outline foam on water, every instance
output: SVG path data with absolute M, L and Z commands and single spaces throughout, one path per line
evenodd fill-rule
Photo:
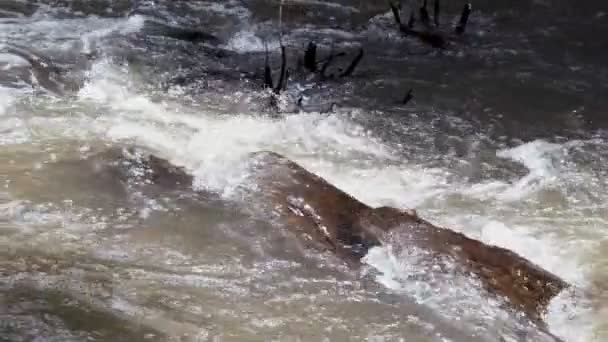
M 454 194 L 473 199 L 490 199 L 497 208 L 511 216 L 522 215 L 520 204 L 547 187 L 560 188 L 572 178 L 563 176 L 571 171 L 561 160 L 567 157 L 566 151 L 577 144 L 555 144 L 542 141 L 535 141 L 510 149 L 499 151 L 498 155 L 521 163 L 529 169 L 528 174 L 512 182 L 496 180 L 484 183 L 466 184 L 451 180 L 451 170 L 442 167 L 428 168 L 395 158 L 394 148 L 385 144 L 345 114 L 324 115 L 316 113 L 287 115 L 277 118 L 237 114 L 220 116 L 215 113 L 186 107 L 169 99 L 153 100 L 147 95 L 137 91 L 137 85 L 127 67 L 118 67 L 104 60 L 94 64 L 89 76 L 90 80 L 79 94 L 80 106 L 94 108 L 95 115 L 84 121 L 75 116 L 58 123 L 65 126 L 64 131 L 54 130 L 71 138 L 75 134 L 73 126 L 78 119 L 79 136 L 90 134 L 111 142 L 131 141 L 154 150 L 176 164 L 185 166 L 195 174 L 198 186 L 230 197 L 246 178 L 243 162 L 248 153 L 263 150 L 271 150 L 285 154 L 370 205 L 389 205 L 418 208 L 424 217 L 424 211 L 434 209 L 429 202 Z M 537 233 L 538 228 L 516 223 L 494 212 L 490 205 L 483 215 L 473 216 L 444 209 L 438 221 L 484 241 L 514 250 L 581 287 L 585 287 L 585 273 L 577 258 L 588 247 L 572 245 L 556 236 Z M 407 293 L 449 315 L 457 315 L 448 308 L 454 303 L 471 308 L 471 316 L 499 319 L 505 313 L 481 294 L 469 292 L 469 285 L 465 280 L 447 279 L 435 289 L 425 287 L 425 282 L 408 282 L 408 276 L 425 271 L 425 265 L 412 266 L 405 263 L 416 255 L 396 255 L 390 247 L 374 248 L 366 258 L 367 263 L 379 270 L 378 281 L 390 288 Z M 554 305 L 547 319 L 553 331 L 566 337 L 575 323 L 593 327 L 592 318 L 580 310 L 577 321 L 568 319 L 566 314 Z M 587 332 L 577 325 L 578 333 L 572 341 L 585 341 Z M 569 300 L 560 296 L 562 303 Z M 533 215 L 542 215 L 532 210 Z
M 511 330 L 517 328 L 517 322 L 513 322 L 509 314 L 501 309 L 499 301 L 490 299 L 480 291 L 480 285 L 470 278 L 446 272 L 441 267 L 452 268 L 456 266 L 448 262 L 441 266 L 441 262 L 432 258 L 426 251 L 415 248 L 400 249 L 400 243 L 395 240 L 396 246 L 389 242 L 382 247 L 376 247 L 371 250 L 362 261 L 378 270 L 380 274 L 376 276 L 377 281 L 391 289 L 415 299 L 418 303 L 436 310 L 448 319 L 458 321 L 456 325 L 462 328 L 466 327 L 466 331 L 478 331 L 477 336 L 481 335 L 487 337 L 499 335 L 504 337 L 508 336 Z M 516 326 L 509 326 L 510 322 Z
M 14 115 L 14 106 L 19 100 L 19 96 L 27 95 L 27 91 L 10 88 L 0 87 L 0 145 L 17 144 L 24 143 L 31 139 L 30 133 L 24 120 L 18 116 Z
M 486 242 L 511 249 L 585 290 L 589 277 L 582 257 L 597 247 L 587 236 L 607 239 L 600 210 L 605 204 L 605 183 L 571 160 L 570 151 L 591 143 L 576 141 L 560 144 L 539 140 L 498 151 L 497 156 L 520 163 L 529 170 L 523 177 L 510 181 L 495 179 L 471 184 L 452 178 L 453 171 L 445 167 L 430 168 L 395 157 L 394 147 L 387 145 L 345 114 L 322 115 L 317 113 L 286 115 L 280 118 L 244 115 L 220 116 L 211 111 L 193 109 L 168 99 L 152 100 L 150 95 L 140 91 L 127 66 L 119 68 L 104 59 L 93 65 L 87 84 L 80 92 L 76 101 L 63 108 L 61 117 L 52 117 L 52 107 L 63 103 L 48 103 L 48 108 L 34 108 L 32 113 L 22 112 L 20 100 L 31 95 L 25 90 L 0 87 L 0 145 L 26 143 L 32 139 L 31 132 L 35 130 L 37 139 L 74 138 L 86 140 L 100 139 L 109 142 L 132 142 L 152 149 L 176 164 L 185 166 L 196 175 L 197 186 L 231 197 L 246 178 L 243 162 L 247 153 L 262 150 L 273 150 L 284 154 L 370 205 L 388 205 L 417 208 L 423 217 L 427 210 L 438 222 Z M 470 290 L 472 283 L 465 279 L 443 277 L 438 273 L 432 283 L 410 280 L 425 276 L 431 266 L 421 262 L 424 251 L 401 251 L 389 245 L 372 249 L 364 260 L 379 271 L 378 281 L 393 290 L 402 292 L 454 319 L 483 320 L 500 325 L 506 314 L 482 293 Z M 34 18 L 21 18 L 1 24 L 0 42 L 12 42 L 19 39 L 36 48 L 55 48 L 74 49 L 74 42 L 85 52 L 92 52 L 97 42 L 116 33 L 123 35 L 140 30 L 145 18 L 138 15 L 128 18 L 82 18 L 54 20 L 39 12 Z M 0 198 L 0 229 L 7 220 L 23 234 L 41 233 L 38 238 L 53 241 L 52 235 L 71 241 L 75 247 L 83 243 L 81 236 L 97 226 L 77 224 L 84 220 L 75 213 L 56 208 L 37 207 L 17 200 Z M 595 318 L 583 296 L 573 298 L 569 292 L 565 292 L 552 301 L 546 320 L 552 331 L 569 341 L 591 341 L 593 332 L 601 316 Z M 245 25 L 224 47 L 239 52 L 264 52 L 264 43 L 255 33 L 257 28 Z M 533 200 L 547 190 L 553 190 L 562 197 L 568 213 L 584 209 L 596 216 L 568 220 L 557 216 L 550 203 Z M 236 1 L 223 2 L 194 2 L 192 6 L 247 19 L 251 14 Z M 471 214 L 461 207 L 450 208 L 449 198 L 459 196 L 470 202 L 483 203 L 483 209 Z M 116 297 L 113 309 L 133 314 L 140 309 L 121 297 Z M 309 0 L 301 3 L 340 7 L 346 11 L 357 12 L 356 8 Z M 389 11 L 373 20 L 390 26 L 394 22 Z M 0 63 L 23 64 L 23 59 L 2 55 Z M 318 30 L 323 34 L 353 38 L 341 31 Z M 152 202 L 140 214 L 144 217 L 159 206 Z M 129 250 L 110 250 L 123 259 Z M 278 50 L 278 41 L 269 42 L 268 50 Z M 579 238 L 575 232 L 585 232 L 585 238 Z M 177 279 L 186 283 L 198 278 Z M 387 33 L 383 28 L 378 35 L 384 37 Z M 555 231 L 565 232 L 565 238 Z
M 237 32 L 225 45 L 224 48 L 237 52 L 262 52 L 268 49 L 268 51 L 277 51 L 280 47 L 280 42 L 276 39 L 265 41 L 256 35 L 253 27 L 249 27 Z
M 359 125 L 354 123 L 346 116 L 337 115 L 307 114 L 287 115 L 280 119 L 236 114 L 229 116 L 218 116 L 209 112 L 194 112 L 173 102 L 154 102 L 145 96 L 130 92 L 131 86 L 126 75 L 106 62 L 95 65 L 91 73 L 92 81 L 80 91 L 81 98 L 102 106 L 106 114 L 97 118 L 95 131 L 114 141 L 130 140 L 153 149 L 194 171 L 199 180 L 198 184 L 208 189 L 223 192 L 238 184 L 242 177 L 241 162 L 248 153 L 264 150 L 272 150 L 284 153 L 298 160 L 317 159 L 319 155 L 341 160 L 348 160 L 351 156 L 381 158 L 390 158 L 390 149 L 374 139 Z
M 240 1 L 223 1 L 222 3 L 214 2 L 204 2 L 194 2 L 189 4 L 191 7 L 228 15 L 235 15 L 244 20 L 248 19 L 251 15 L 250 11 L 245 7 L 239 5 L 241 5 Z
M 89 31 L 81 35 L 82 42 L 84 43 L 83 52 L 88 53 L 93 52 L 94 47 L 96 42 L 107 36 L 117 33 L 124 35 L 140 31 L 143 27 L 145 19 L 144 16 L 138 15 L 134 15 L 125 20 L 123 19 L 107 24 L 102 27 Z
M 565 291 L 551 303 L 546 319 L 552 332 L 569 341 L 591 341 L 597 325 L 596 314 L 585 301 L 584 290 L 588 286 L 587 275 L 588 267 L 584 267 L 582 257 L 591 253 L 594 247 L 583 240 L 572 240 L 572 234 L 567 241 L 553 233 L 539 233 L 548 223 L 550 231 L 569 231 L 574 228 L 567 225 L 572 221 L 565 221 L 557 217 L 551 218 L 551 210 L 533 212 L 533 215 L 547 215 L 548 222 L 536 227 L 516 223 L 503 213 L 492 218 L 492 212 L 485 215 L 474 215 L 452 212 L 439 218 L 439 223 L 455 229 L 489 244 L 508 248 L 558 275 L 574 285 L 578 296 L 572 297 L 571 292 Z M 588 142 L 574 141 L 558 144 L 538 140 L 498 152 L 498 156 L 511 159 L 521 163 L 529 170 L 528 174 L 511 183 L 496 181 L 472 186 L 464 184 L 448 184 L 445 177 L 435 178 L 442 183 L 434 183 L 432 179 L 427 178 L 432 186 L 425 188 L 406 187 L 400 188 L 398 182 L 392 182 L 397 190 L 382 193 L 389 196 L 402 192 L 423 199 L 427 196 L 444 196 L 455 193 L 493 201 L 495 206 L 513 216 L 522 215 L 521 210 L 518 206 L 540 191 L 550 188 L 563 189 L 573 185 L 580 185 L 580 179 L 587 177 L 579 171 L 574 171 L 566 161 L 569 149 L 586 144 Z M 417 255 L 412 251 L 407 255 L 395 254 L 390 246 L 372 249 L 364 260 L 382 273 L 376 279 L 388 287 L 398 291 L 403 291 L 422 301 L 433 298 L 432 304 L 437 306 L 444 314 L 449 314 L 437 299 L 424 293 L 419 285 L 406 281 L 409 276 L 430 269 L 425 265 L 416 265 Z M 497 315 L 501 311 L 496 307 L 485 307 L 480 298 L 461 285 L 462 296 L 452 296 L 451 300 L 461 299 L 464 305 L 482 305 L 475 310 L 480 314 L 487 310 Z M 459 291 L 456 283 L 450 283 L 454 291 Z M 397 203 L 408 195 L 398 195 Z M 577 200 L 568 199 L 575 205 Z M 373 196 L 368 191 L 367 198 Z M 447 306 L 455 305 L 451 302 Z
M 514 148 L 497 152 L 498 157 L 508 158 L 521 163 L 529 170 L 529 174 L 517 181 L 511 187 L 499 195 L 501 200 L 518 200 L 527 196 L 538 189 L 547 187 L 558 180 L 558 170 L 555 164 L 556 153 L 563 150 L 563 146 L 546 142 L 541 140 L 537 140 Z
M 0 31 L 0 41 L 34 46 L 38 49 L 62 47 L 67 50 L 74 49 L 74 42 L 81 42 L 83 52 L 87 53 L 91 51 L 97 41 L 112 34 L 126 34 L 139 31 L 143 27 L 144 17 L 139 15 L 135 15 L 128 18 L 102 18 L 92 17 L 69 19 L 58 21 L 51 18 L 43 18 L 39 20 L 32 20 L 26 19 L 17 21 L 13 23 L 5 23 Z M 54 43 L 49 45 L 49 41 Z M 14 39 L 18 37 L 18 41 Z M 59 44 L 55 42 L 63 42 Z
M 0 116 L 4 116 L 6 113 L 9 107 L 12 106 L 16 99 L 16 95 L 14 90 L 9 88 L 0 87 Z

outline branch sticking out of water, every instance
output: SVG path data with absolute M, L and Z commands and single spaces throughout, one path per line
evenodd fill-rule
M 456 28 L 455 31 L 456 33 L 461 34 L 465 32 L 468 19 L 472 9 L 472 7 L 470 3 L 468 3 L 464 6 L 459 23 Z
M 406 94 L 403 100 L 402 99 L 402 104 L 405 105 L 412 100 L 413 96 L 413 89 L 409 89 L 409 90 Z
M 323 63 L 320 73 L 321 79 L 329 79 L 334 77 L 336 75 L 327 75 L 326 72 L 330 65 L 334 62 L 335 58 L 342 57 L 346 55 L 344 52 L 340 52 L 336 53 L 333 52 L 333 46 L 330 50 L 330 53 L 326 59 L 324 60 L 319 61 L 319 63 Z
M 284 0 L 281 0 L 279 6 L 279 12 L 278 16 L 279 24 L 279 31 L 282 35 L 282 29 L 283 5 Z
M 309 43 L 305 52 L 304 60 L 304 64 L 305 68 L 311 72 L 316 72 L 317 70 L 316 53 L 317 49 L 317 45 L 311 41 Z
M 401 21 L 400 12 L 398 6 L 396 5 L 391 1 L 389 3 L 390 6 L 395 19 L 396 23 L 401 26 L 402 25 Z
M 265 57 L 264 78 L 264 88 L 268 88 L 271 89 L 273 88 L 273 84 L 272 73 L 269 63 L 269 54 L 268 49 L 266 43 L 264 44 L 265 48 Z
M 434 21 L 435 26 L 438 27 L 440 26 L 440 22 L 439 18 L 440 12 L 440 0 L 435 0 L 434 5 L 434 11 L 433 15 Z
M 427 9 L 427 0 L 423 0 L 423 3 L 419 10 L 420 12 L 420 17 L 421 21 L 425 26 L 429 26 L 430 24 L 430 16 Z
M 362 59 L 364 55 L 364 50 L 361 48 L 358 53 L 349 66 L 344 72 L 340 74 L 340 77 L 346 77 L 351 75 Z
M 289 69 L 287 69 L 285 73 L 285 82 L 283 84 L 282 91 L 285 91 L 287 88 L 287 86 L 290 75 Z
M 281 91 L 285 86 L 286 79 L 287 65 L 286 50 L 285 46 L 281 43 L 281 66 L 280 77 L 277 85 L 274 89 L 275 94 L 279 94 Z
M 330 54 L 325 61 L 320 71 L 321 77 L 325 79 L 326 78 L 328 78 L 328 75 L 326 75 L 326 71 L 337 55 L 332 52 L 330 52 Z

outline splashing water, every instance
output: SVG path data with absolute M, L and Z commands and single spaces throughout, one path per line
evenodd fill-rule
M 24 306 L 7 299 L 0 316 L 13 318 L 17 331 L 38 331 L 42 338 L 93 338 L 97 328 L 89 324 L 104 320 L 103 335 L 132 328 L 133 339 L 184 336 L 262 336 L 267 339 L 290 337 L 286 332 L 335 340 L 410 336 L 424 340 L 518 340 L 517 331 L 526 330 L 532 341 L 546 337 L 501 308 L 500 301 L 482 292 L 474 280 L 435 270 L 436 264 L 425 262 L 424 251 L 402 248 L 399 240 L 371 250 L 364 260 L 380 287 L 368 289 L 365 281 L 326 258 L 299 258 L 293 246 L 267 224 L 252 221 L 223 202 L 191 202 L 170 194 L 124 202 L 112 183 L 77 168 L 52 171 L 60 159 L 79 159 L 91 150 L 102 150 L 109 145 L 141 145 L 195 175 L 195 187 L 217 195 L 223 200 L 238 201 L 238 189 L 249 179 L 244 172 L 247 153 L 263 150 L 280 152 L 371 206 L 415 207 L 420 215 L 493 245 L 509 248 L 575 285 L 575 294 L 565 292 L 552 301 L 546 319 L 550 331 L 568 341 L 601 341 L 605 309 L 590 290 L 606 275 L 604 245 L 608 238 L 605 227 L 605 139 L 601 129 L 576 140 L 530 138 L 507 146 L 487 133 L 487 145 L 466 145 L 467 154 L 441 153 L 434 144 L 446 135 L 463 144 L 475 122 L 441 113 L 447 127 L 436 126 L 423 107 L 416 107 L 410 127 L 394 139 L 386 133 L 393 127 L 377 123 L 390 113 L 346 107 L 332 114 L 295 113 L 273 116 L 262 113 L 223 113 L 203 103 L 230 101 L 249 92 L 238 85 L 232 90 L 223 79 L 229 98 L 215 98 L 214 83 L 198 97 L 189 98 L 177 85 L 161 92 L 146 80 L 146 69 L 133 62 L 132 55 L 148 54 L 151 61 L 163 54 L 154 49 L 155 43 L 185 59 L 178 42 L 159 38 L 137 44 L 146 17 L 138 14 L 129 18 L 57 18 L 43 7 L 36 16 L 17 23 L 1 23 L 0 40 L 11 44 L 16 38 L 45 51 L 89 53 L 97 49 L 108 55 L 91 63 L 83 87 L 70 97 L 39 96 L 31 87 L 0 86 L 0 249 L 8 270 L 0 285 L 4 297 L 23 298 Z M 239 55 L 264 50 L 256 23 L 248 22 L 221 46 Z M 233 2 L 220 5 L 203 1 L 197 9 L 253 21 L 251 13 Z M 492 171 L 508 168 L 509 173 L 469 179 L 456 172 L 460 164 Z M 0 64 L 28 66 L 17 58 L 1 56 Z M 53 184 L 62 172 L 73 180 L 64 184 Z M 36 312 L 51 312 L 49 320 L 36 320 Z M 347 36 L 340 32 L 340 39 L 357 39 L 364 31 Z M 160 65 L 157 73 L 176 71 L 169 65 Z M 487 158 L 475 165 L 470 156 Z M 395 126 L 406 126 L 398 116 Z M 400 299 L 384 298 L 395 292 Z M 360 11 L 347 6 L 347 13 Z M 318 29 L 331 36 L 331 29 Z M 74 324 L 77 315 L 86 317 Z

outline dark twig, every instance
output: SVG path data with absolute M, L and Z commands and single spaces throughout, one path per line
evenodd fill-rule
M 397 23 L 397 24 L 401 26 L 402 22 L 401 24 L 400 12 L 398 6 L 396 5 L 391 1 L 389 1 L 390 6 L 394 16 L 395 20 Z
M 306 69 L 307 69 L 311 72 L 316 72 L 317 70 L 316 53 L 317 49 L 317 45 L 311 41 L 312 42 L 309 42 L 308 46 L 305 52 L 304 61 L 304 65 Z
M 470 3 L 468 3 L 464 6 L 459 23 L 456 28 L 455 31 L 456 33 L 461 34 L 465 32 L 469 16 L 471 12 L 472 7 Z
M 271 69 L 269 63 L 269 54 L 268 49 L 266 44 L 264 44 L 265 48 L 265 58 L 264 79 L 264 87 L 272 89 L 273 87 L 273 82 Z
M 347 55 L 343 52 L 335 53 L 333 51 L 333 46 L 330 50 L 330 54 L 328 56 L 324 61 L 324 62 L 320 71 L 321 79 L 329 79 L 334 77 L 334 75 L 326 75 L 326 72 L 329 67 L 337 57 L 341 57 Z
M 420 17 L 421 21 L 425 26 L 429 26 L 430 24 L 430 17 L 427 8 L 427 0 L 423 0 L 423 3 L 419 10 L 420 12 Z
M 435 26 L 438 27 L 440 26 L 440 22 L 439 18 L 440 12 L 440 0 L 435 0 L 434 5 L 434 11 L 433 15 L 434 21 Z
M 333 61 L 336 56 L 333 52 L 330 52 L 330 54 L 327 58 L 320 71 L 321 77 L 324 78 L 328 78 L 328 77 L 325 73 L 329 66 Z
M 284 91 L 287 89 L 287 84 L 290 76 L 289 69 L 287 69 L 285 73 L 285 83 L 284 81 L 283 86 L 281 90 Z
M 344 72 L 340 74 L 340 77 L 345 77 L 349 76 L 353 73 L 355 69 L 362 59 L 364 54 L 364 50 L 361 48 L 359 52 L 355 58 L 353 60 L 349 66 Z
M 274 89 L 275 94 L 279 94 L 280 92 L 284 87 L 284 83 L 286 80 L 285 78 L 287 69 L 286 67 L 287 61 L 286 54 L 286 50 L 285 46 L 281 43 L 281 59 L 282 57 L 280 76 L 277 86 Z
M 402 102 L 403 105 L 406 105 L 411 99 L 412 101 L 413 95 L 413 89 L 409 89 L 409 90 L 406 94 Z

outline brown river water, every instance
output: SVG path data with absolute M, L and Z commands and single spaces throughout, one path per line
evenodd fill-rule
M 549 332 L 565 341 L 608 341 L 608 4 L 599 0 L 575 1 L 558 0 L 474 1 L 469 27 L 443 52 L 398 34 L 386 1 L 330 0 L 284 0 L 279 21 L 279 0 L 182 1 L 138 0 L 0 0 L 0 341 L 551 341 L 546 333 L 508 312 L 470 281 L 454 276 L 430 277 L 414 251 L 401 251 L 388 245 L 369 250 L 363 270 L 351 270 L 334 257 L 299 248 L 296 238 L 265 216 L 262 206 L 245 199 L 241 190 L 250 185 L 241 165 L 248 152 L 271 150 L 287 156 L 368 204 L 415 208 L 420 216 L 488 243 L 513 250 L 575 285 L 553 300 L 545 317 Z M 318 42 L 323 55 L 330 49 L 346 51 L 351 59 L 362 46 L 366 55 L 351 77 L 321 82 L 292 76 L 280 101 L 280 114 L 268 108 L 268 94 L 261 90 L 265 44 L 276 76 L 280 63 L 279 34 L 293 66 L 310 40 Z M 149 185 L 132 165 L 124 177 L 97 164 L 92 156 L 113 147 L 136 147 L 153 152 L 195 175 L 194 189 Z M 464 1 L 443 1 L 441 25 L 446 31 L 457 21 Z M 174 38 L 167 26 L 214 34 L 215 40 L 191 42 Z M 399 103 L 410 87 L 415 97 L 405 105 Z M 303 111 L 292 105 L 302 95 Z M 403 1 L 405 11 L 414 1 Z

